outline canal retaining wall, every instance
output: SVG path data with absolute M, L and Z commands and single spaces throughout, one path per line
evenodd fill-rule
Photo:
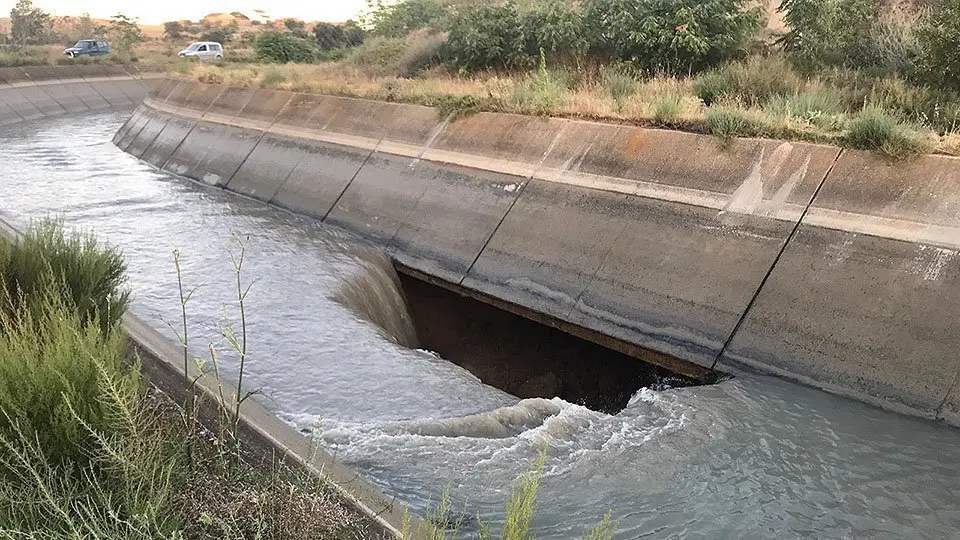
M 160 80 L 161 75 L 116 65 L 66 65 L 62 66 L 33 66 L 0 68 L 0 126 L 62 114 L 114 109 L 119 110 L 135 108 Z
M 118 133 L 117 145 L 153 165 L 355 231 L 386 248 L 405 272 L 654 363 L 703 380 L 720 371 L 757 370 L 786 377 L 899 411 L 960 424 L 960 394 L 956 296 L 960 291 L 960 229 L 960 160 L 930 155 L 907 164 L 891 164 L 872 154 L 798 142 L 740 139 L 721 149 L 716 139 L 702 135 L 581 121 L 486 113 L 454 120 L 426 107 L 167 80 L 148 96 Z

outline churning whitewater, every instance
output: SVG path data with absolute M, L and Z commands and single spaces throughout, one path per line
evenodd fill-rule
M 128 262 L 134 312 L 173 337 L 167 322 L 178 320 L 179 305 L 172 251 L 180 250 L 186 287 L 199 287 L 187 309 L 197 356 L 210 344 L 227 354 L 221 331 L 238 320 L 230 255 L 247 246 L 243 279 L 253 285 L 246 303 L 251 348 L 247 378 L 262 391 L 261 401 L 289 423 L 314 434 L 335 454 L 395 497 L 421 511 L 448 487 L 455 503 L 468 515 L 500 520 L 512 480 L 533 466 L 544 448 L 548 452 L 535 527 L 538 538 L 578 538 L 610 509 L 619 526 L 618 538 L 663 537 L 950 537 L 960 528 L 958 430 L 897 415 L 767 377 L 743 377 L 711 386 L 637 392 L 623 411 L 612 416 L 556 399 L 518 399 L 480 382 L 475 376 L 420 347 L 388 258 L 350 236 L 303 218 L 150 168 L 115 148 L 110 141 L 124 115 L 111 113 L 59 118 L 5 128 L 0 135 L 0 211 L 21 227 L 42 216 L 61 215 L 69 226 L 93 229 L 100 237 L 121 247 Z

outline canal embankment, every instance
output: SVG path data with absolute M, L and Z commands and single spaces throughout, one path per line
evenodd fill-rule
M 946 156 L 925 156 L 906 163 L 893 163 L 873 154 L 823 145 L 741 138 L 722 148 L 707 136 L 593 122 L 485 113 L 455 120 L 427 107 L 166 80 L 140 106 L 114 138 L 119 147 L 157 167 L 251 197 L 360 233 L 386 249 L 404 272 L 692 378 L 705 379 L 719 372 L 754 370 L 775 374 L 892 409 L 958 424 L 955 382 L 960 373 L 949 296 L 958 287 L 956 193 L 960 161 Z

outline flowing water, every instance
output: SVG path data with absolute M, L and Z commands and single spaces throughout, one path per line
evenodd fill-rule
M 640 390 L 621 414 L 607 415 L 555 399 L 518 399 L 486 385 L 464 370 L 414 346 L 415 338 L 386 257 L 344 235 L 307 219 L 152 169 L 115 148 L 109 141 L 125 115 L 111 113 L 61 118 L 7 128 L 0 135 L 0 211 L 21 227 L 36 218 L 60 214 L 69 226 L 89 228 L 124 251 L 134 294 L 133 311 L 173 336 L 165 321 L 178 321 L 179 307 L 172 250 L 180 249 L 186 288 L 199 287 L 188 308 L 192 339 L 201 355 L 209 342 L 223 351 L 222 331 L 237 322 L 233 263 L 241 238 L 247 245 L 242 277 L 253 284 L 246 302 L 251 353 L 247 381 L 264 392 L 258 398 L 287 422 L 319 433 L 330 450 L 389 493 L 421 510 L 449 487 L 456 505 L 466 505 L 467 514 L 501 518 L 512 480 L 535 464 L 542 447 L 549 449 L 535 525 L 537 538 L 578 538 L 609 509 L 619 524 L 618 538 L 665 537 L 960 537 L 960 430 L 885 412 L 851 401 L 767 377 L 741 377 L 717 385 L 660 391 Z

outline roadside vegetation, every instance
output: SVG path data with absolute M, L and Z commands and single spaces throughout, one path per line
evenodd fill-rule
M 786 26 L 778 29 L 764 24 L 771 14 L 749 0 L 679 0 L 672 2 L 613 0 L 513 0 L 506 2 L 470 2 L 454 0 L 408 0 L 377 4 L 361 27 L 316 24 L 313 37 L 279 30 L 266 41 L 253 41 L 259 64 L 193 65 L 178 68 L 182 75 L 204 81 L 418 103 L 462 112 L 495 111 L 610 120 L 714 134 L 725 140 L 745 136 L 814 141 L 875 150 L 897 160 L 928 152 L 959 153 L 960 143 L 960 51 L 955 47 L 960 30 L 960 0 L 943 0 L 926 6 L 871 0 L 784 0 L 778 11 Z M 296 55 L 286 53 L 296 42 Z
M 219 354 L 211 345 L 208 363 L 189 357 L 186 308 L 193 291 L 184 288 L 179 253 L 173 253 L 184 317 L 179 334 L 187 368 L 191 361 L 215 380 L 220 396 L 210 401 L 216 417 L 200 422 L 205 405 L 202 394 L 192 392 L 198 379 L 184 378 L 185 401 L 181 404 L 145 381 L 138 358 L 132 357 L 120 322 L 129 302 L 123 257 L 115 250 L 82 233 L 65 234 L 59 221 L 43 221 L 32 226 L 23 238 L 13 243 L 0 236 L 0 538 L 73 539 L 365 539 L 383 537 L 371 520 L 355 511 L 328 483 L 304 470 L 247 453 L 239 435 L 238 420 L 244 401 L 254 394 L 242 384 L 246 350 L 245 326 L 223 333 L 240 362 L 240 379 L 231 387 L 219 377 Z M 481 539 L 530 540 L 545 455 L 534 470 L 517 481 L 506 507 L 507 517 L 498 535 L 489 524 L 468 536 Z M 403 539 L 463 538 L 446 494 L 441 505 L 431 510 L 428 531 L 415 538 L 407 520 Z M 244 303 L 247 292 L 242 275 L 244 247 L 241 242 L 234 260 L 240 321 L 244 321 Z M 617 527 L 608 514 L 585 538 L 610 540 Z

